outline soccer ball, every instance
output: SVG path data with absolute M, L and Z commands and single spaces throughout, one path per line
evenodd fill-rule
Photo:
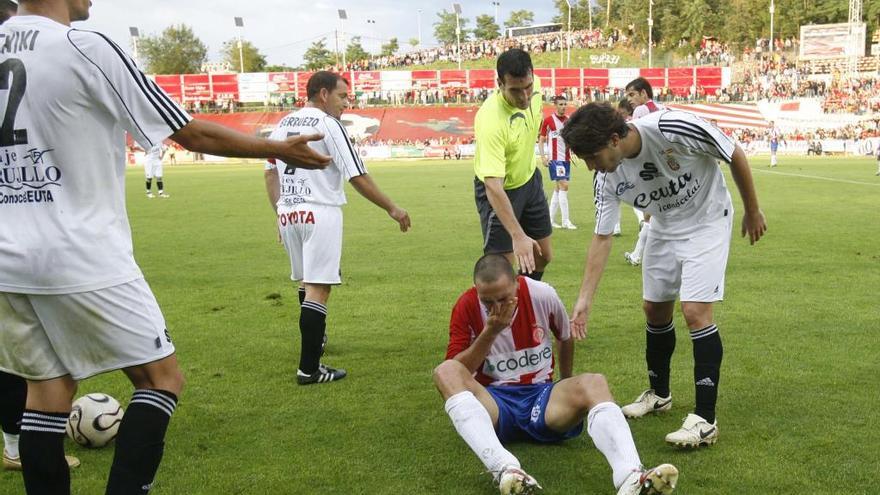
M 75 442 L 83 446 L 91 448 L 97 448 L 105 446 L 116 437 L 118 429 L 123 417 L 123 410 L 118 402 L 114 398 L 102 393 L 90 393 L 76 400 L 73 404 L 66 428 L 67 435 Z

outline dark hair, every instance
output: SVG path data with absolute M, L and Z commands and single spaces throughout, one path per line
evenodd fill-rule
M 611 140 L 612 133 L 622 138 L 628 134 L 629 128 L 620 112 L 608 104 L 593 102 L 581 107 L 571 115 L 560 133 L 562 138 L 571 151 L 579 157 L 593 155 L 608 144 Z
M 554 103 L 560 101 L 568 101 L 566 96 L 562 94 L 558 95 L 553 98 Z
M 498 254 L 486 254 L 477 261 L 474 268 L 474 282 L 492 283 L 498 280 L 503 276 L 507 276 L 512 280 L 516 280 L 516 274 L 512 265 L 505 256 Z
M 499 56 L 496 65 L 497 74 L 500 81 L 504 82 L 504 76 L 508 74 L 517 78 L 525 77 L 534 71 L 530 56 L 526 51 L 516 48 L 510 48 Z
M 649 82 L 643 77 L 638 77 L 627 84 L 625 88 L 626 91 L 633 90 L 640 92 L 643 90 L 645 91 L 648 98 L 653 100 L 653 91 L 651 86 Z
M 326 89 L 329 91 L 333 91 L 340 80 L 349 86 L 349 82 L 343 77 L 336 73 L 328 71 L 320 71 L 313 74 L 309 79 L 307 83 L 307 99 L 312 100 L 319 94 L 321 89 Z
M 16 15 L 18 5 L 10 0 L 0 0 L 0 24 L 4 23 L 10 18 Z
M 633 107 L 628 98 L 625 97 L 620 99 L 618 103 L 617 108 L 626 112 L 628 116 L 632 116 L 634 111 Z

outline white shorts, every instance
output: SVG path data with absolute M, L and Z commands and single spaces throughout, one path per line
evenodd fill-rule
M 343 221 L 341 207 L 309 204 L 303 204 L 290 208 L 280 208 L 278 214 L 278 223 L 282 240 L 289 255 L 291 267 L 291 279 L 308 283 L 334 285 L 341 283 L 340 265 L 341 261 Z
M 150 160 L 146 161 L 144 166 L 145 176 L 148 179 L 155 178 L 153 177 L 159 178 L 163 177 L 163 164 L 161 160 L 151 163 Z
M 723 299 L 726 267 L 731 237 L 732 214 L 722 220 L 709 225 L 696 232 L 689 239 L 669 240 L 655 238 L 653 230 L 649 230 L 642 259 L 643 297 L 646 301 L 661 302 L 673 301 L 679 298 L 683 302 L 715 302 Z
M 68 375 L 78 381 L 103 372 L 144 364 L 162 359 L 174 353 L 175 349 L 166 328 L 164 319 L 157 302 L 145 280 L 142 278 L 128 283 L 88 292 L 56 295 L 17 294 L 0 292 L 0 370 L 34 380 L 46 380 Z

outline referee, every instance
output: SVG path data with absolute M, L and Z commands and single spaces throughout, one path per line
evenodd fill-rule
M 541 175 L 536 165 L 535 145 L 543 118 L 543 103 L 529 54 L 521 49 L 510 49 L 503 53 L 497 60 L 498 88 L 482 105 L 475 118 L 476 149 L 474 162 L 475 176 L 474 183 L 475 199 L 481 222 L 484 254 L 495 253 L 505 255 L 510 261 L 518 264 L 520 271 L 537 280 L 541 279 L 545 268 L 551 259 L 551 222 Z

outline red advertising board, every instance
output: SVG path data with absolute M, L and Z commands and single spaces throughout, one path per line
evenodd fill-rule
M 663 88 L 666 84 L 665 77 L 666 69 L 662 68 L 642 68 L 639 72 L 640 76 L 644 78 L 648 81 L 652 88 Z
M 698 67 L 697 72 L 698 88 L 702 88 L 704 93 L 710 95 L 714 95 L 717 89 L 721 88 L 722 82 L 722 75 L 720 67 Z
M 687 95 L 691 87 L 694 83 L 694 72 L 692 67 L 688 67 L 684 68 L 668 68 L 668 86 L 673 94 L 680 95 Z
M 604 88 L 608 86 L 609 80 L 609 70 L 602 68 L 583 68 L 584 87 L 595 88 Z
M 440 70 L 440 87 L 460 87 L 464 88 L 468 87 L 467 80 L 467 70 Z
M 470 88 L 482 88 L 493 89 L 495 88 L 497 75 L 495 70 L 491 69 L 475 69 L 469 71 Z
M 425 88 L 436 88 L 439 83 L 439 71 L 435 70 L 417 70 L 412 72 L 412 79 L 414 88 L 424 89 Z
M 171 98 L 179 102 L 182 101 L 182 92 L 181 75 L 155 75 L 155 81 L 159 87 L 165 91 Z
M 188 101 L 209 101 L 213 99 L 210 81 L 208 74 L 183 74 L 183 100 Z
M 555 74 L 555 84 L 558 92 L 560 92 L 566 88 L 581 88 L 581 68 L 559 68 L 554 70 Z
M 269 73 L 268 78 L 269 83 L 268 88 L 270 93 L 296 93 L 297 88 L 295 84 L 297 74 L 293 72 L 281 72 L 279 73 Z
M 238 100 L 239 94 L 238 78 L 237 74 L 211 74 L 211 83 L 213 94 L 215 100 Z
M 295 93 L 298 98 L 305 98 L 307 95 L 307 84 L 309 79 L 313 74 L 313 72 L 297 72 L 296 75 Z
M 351 73 L 353 74 L 352 81 L 355 91 L 377 91 L 381 90 L 381 75 L 380 71 L 355 71 Z

